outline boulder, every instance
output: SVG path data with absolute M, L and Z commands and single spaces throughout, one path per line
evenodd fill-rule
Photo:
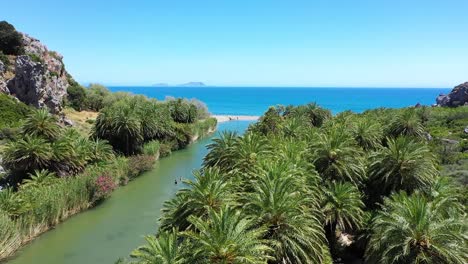
M 447 95 L 442 95 L 444 94 L 439 95 L 436 99 L 437 105 L 442 106 L 455 107 L 464 105 L 468 104 L 468 82 L 463 83 L 457 86 Z

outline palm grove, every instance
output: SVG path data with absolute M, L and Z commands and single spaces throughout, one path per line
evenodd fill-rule
M 367 263 L 466 263 L 468 259 L 466 209 L 466 188 L 460 186 L 460 182 L 466 182 L 466 175 L 447 177 L 441 176 L 440 169 L 465 162 L 464 141 L 451 148 L 433 135 L 467 137 L 462 133 L 454 133 L 468 118 L 467 108 L 448 109 L 438 108 L 378 109 L 359 114 L 345 112 L 333 117 L 330 112 L 313 104 L 295 107 L 272 107 L 242 136 L 227 131 L 208 145 L 210 152 L 205 158 L 203 168 L 195 174 L 195 180 L 186 182 L 188 188 L 179 191 L 175 197 L 165 203 L 157 234 L 146 236 L 147 243 L 132 252 L 130 262 L 138 263 L 325 263 L 354 261 L 360 259 Z
M 107 198 L 118 185 L 123 185 L 145 171 L 150 170 L 158 157 L 167 156 L 173 151 L 186 147 L 197 137 L 209 133 L 216 125 L 216 120 L 210 117 L 204 104 L 196 100 L 176 99 L 170 98 L 164 101 L 123 93 L 111 93 L 104 86 L 94 85 L 86 89 L 76 84 L 68 89 L 83 90 L 83 96 L 77 101 L 75 94 L 70 91 L 67 105 L 82 110 L 99 111 L 96 120 L 92 119 L 87 120 L 91 131 L 82 131 L 59 124 L 57 116 L 52 115 L 45 109 L 34 109 L 4 94 L 0 94 L 0 148 L 2 159 L 2 165 L 6 170 L 6 174 L 0 174 L 0 197 L 0 259 L 9 256 L 23 244 L 71 215 L 95 205 Z

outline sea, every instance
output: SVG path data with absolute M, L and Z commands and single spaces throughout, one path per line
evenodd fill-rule
M 399 108 L 411 106 L 418 104 L 430 106 L 435 103 L 435 98 L 441 93 L 446 94 L 450 92 L 449 88 L 339 88 L 291 87 L 214 87 L 210 86 L 204 87 L 147 87 L 125 86 L 114 86 L 109 88 L 112 92 L 121 91 L 130 92 L 134 94 L 141 94 L 160 100 L 170 97 L 196 98 L 206 103 L 211 113 L 218 115 L 248 115 L 261 116 L 270 106 L 281 105 L 299 105 L 314 102 L 323 107 L 330 109 L 334 114 L 348 110 L 359 113 L 369 109 L 384 107 L 389 108 Z

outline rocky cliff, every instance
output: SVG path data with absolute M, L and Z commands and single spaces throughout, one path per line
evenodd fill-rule
M 7 63 L 0 61 L 0 92 L 8 93 L 16 97 L 21 101 L 27 104 L 42 108 L 46 107 L 53 113 L 61 113 L 63 102 L 68 87 L 72 79 L 65 69 L 62 59 L 63 57 L 58 53 L 53 51 L 49 51 L 47 47 L 38 40 L 22 33 L 22 39 L 24 52 L 18 56 L 12 55 L 4 56 L 4 58 L 8 58 Z
M 455 87 L 454 88 L 448 95 L 444 95 L 442 94 L 437 97 L 436 100 L 437 105 L 442 106 L 455 107 L 459 106 L 466 105 L 468 104 L 468 82 L 459 85 Z

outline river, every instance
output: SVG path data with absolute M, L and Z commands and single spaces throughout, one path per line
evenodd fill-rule
M 127 257 L 130 252 L 138 246 L 144 243 L 144 235 L 154 233 L 157 228 L 157 220 L 160 216 L 163 203 L 174 195 L 178 189 L 183 188 L 182 184 L 174 184 L 175 179 L 181 177 L 188 179 L 193 179 L 191 172 L 201 166 L 202 160 L 207 153 L 206 145 L 210 142 L 213 136 L 200 140 L 190 146 L 186 149 L 175 152 L 170 156 L 162 159 L 157 162 L 153 170 L 142 175 L 127 185 L 116 190 L 109 199 L 97 207 L 81 213 L 60 224 L 54 229 L 45 233 L 17 252 L 16 257 L 10 260 L 7 264 L 30 264 L 34 263 L 43 264 L 94 264 L 113 263 L 120 257 Z M 230 130 L 244 132 L 250 122 L 240 121 L 221 123 L 217 131 Z

